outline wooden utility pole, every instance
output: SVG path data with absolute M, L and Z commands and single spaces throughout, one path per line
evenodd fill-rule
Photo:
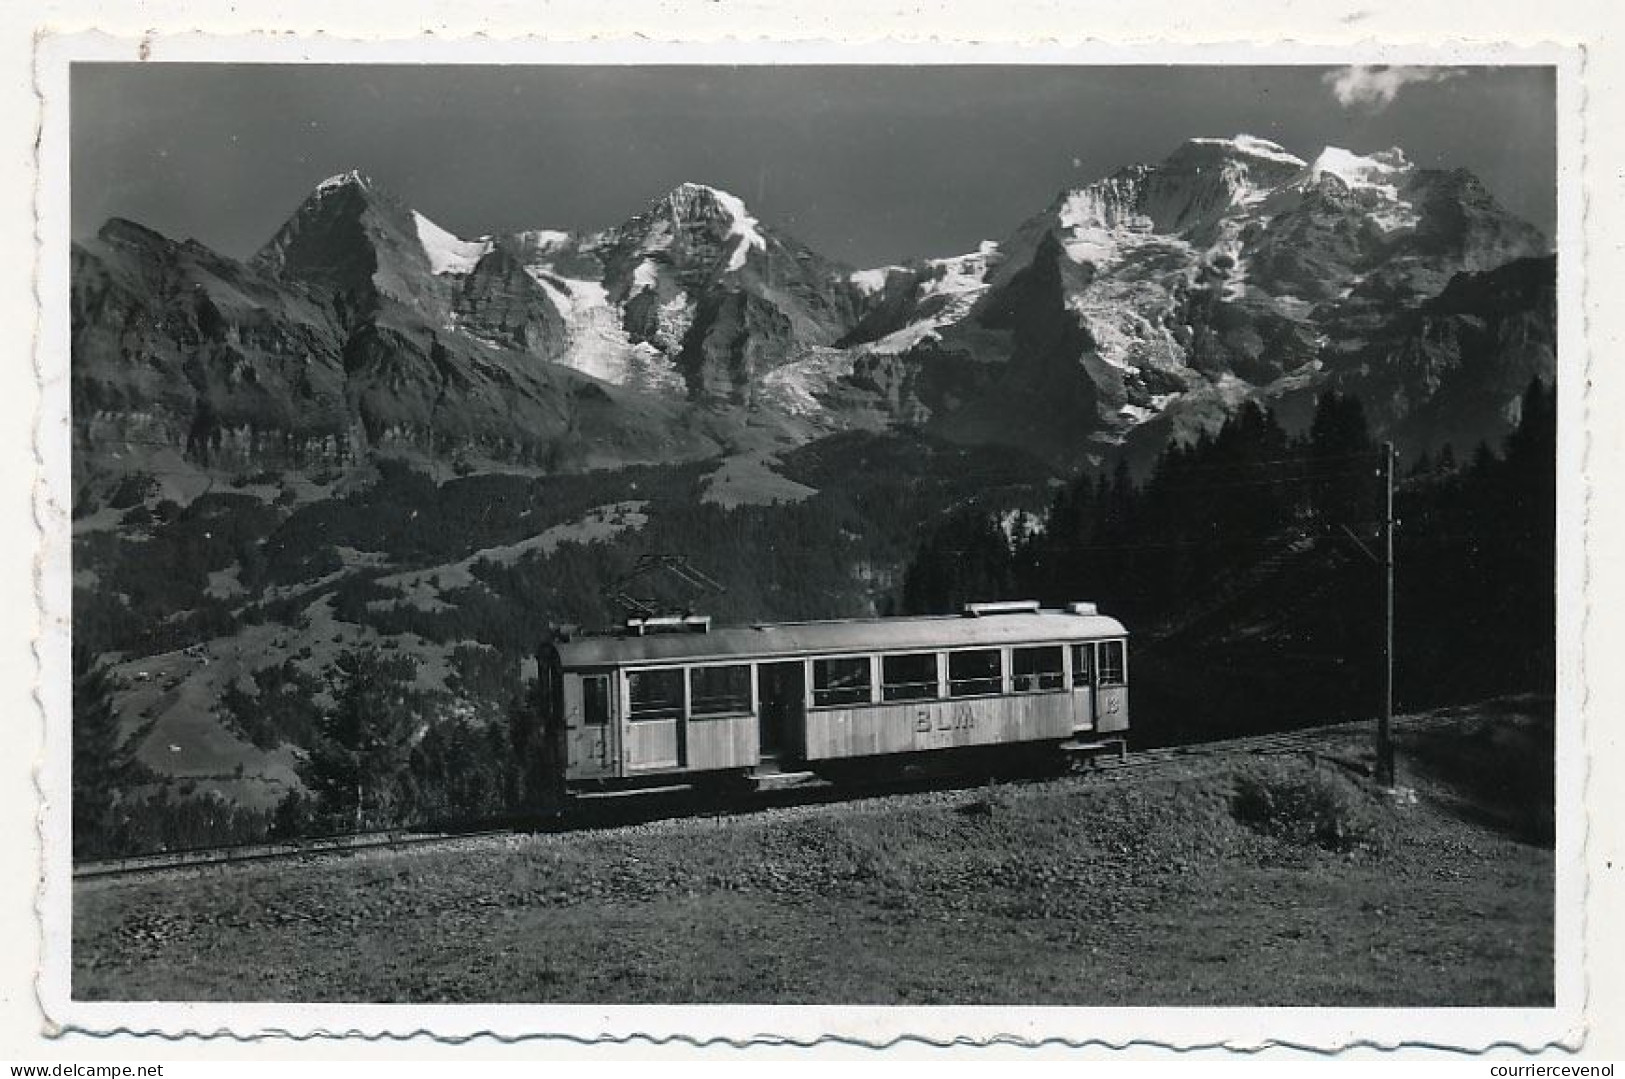
M 1383 524 L 1384 546 L 1382 562 L 1384 581 L 1383 698 L 1376 739 L 1376 762 L 1377 780 L 1382 786 L 1392 788 L 1395 783 L 1395 756 L 1392 731 L 1394 692 L 1394 641 L 1395 623 L 1394 476 L 1395 452 L 1392 442 L 1385 442 L 1383 446 L 1384 508 Z

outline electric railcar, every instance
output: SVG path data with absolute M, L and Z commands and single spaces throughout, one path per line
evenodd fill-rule
M 901 769 L 948 757 L 989 756 L 1009 748 L 1058 756 L 1124 749 L 1129 728 L 1127 631 L 1087 602 L 1049 610 L 1030 602 L 969 604 L 960 615 L 767 624 L 714 628 L 704 616 L 633 619 L 619 635 L 557 637 L 540 651 L 548 772 L 557 793 L 684 783 L 762 782 L 775 774 L 811 772 L 831 778 Z

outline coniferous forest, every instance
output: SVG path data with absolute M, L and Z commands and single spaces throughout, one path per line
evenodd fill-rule
M 1271 412 L 1249 403 L 1212 435 L 1165 449 L 1142 481 L 1121 464 L 1107 474 L 1079 476 L 1057 492 L 1044 519 L 1035 521 L 992 504 L 958 509 L 923 541 L 904 578 L 901 607 L 908 612 L 947 612 L 975 599 L 1020 596 L 1053 604 L 1090 599 L 1131 629 L 1136 725 L 1142 740 L 1176 741 L 1375 714 L 1381 702 L 1384 599 L 1380 563 L 1384 489 L 1381 454 L 1356 398 L 1330 394 L 1321 397 L 1308 431 L 1291 436 Z M 1553 693 L 1555 682 L 1556 409 L 1553 389 L 1536 380 L 1523 395 L 1519 424 L 1502 446 L 1478 445 L 1462 458 L 1452 446 L 1403 464 L 1395 477 L 1396 708 L 1403 711 L 1515 692 Z

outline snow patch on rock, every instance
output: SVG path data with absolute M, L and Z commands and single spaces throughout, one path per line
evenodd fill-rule
M 352 185 L 366 189 L 371 186 L 368 178 L 356 168 L 347 172 L 328 177 L 317 185 L 314 192 L 318 197 L 323 196 Z
M 1100 359 L 1121 370 L 1130 371 L 1148 367 L 1173 371 L 1184 367 L 1185 351 L 1169 328 L 1176 323 L 1181 292 L 1186 288 L 1200 261 L 1195 248 L 1180 239 L 1147 236 L 1121 246 L 1114 274 L 1097 277 L 1090 286 L 1067 296 L 1067 306 L 1090 333 Z
M 866 352 L 882 354 L 899 354 L 924 341 L 938 338 L 940 330 L 966 317 L 982 294 L 990 287 L 987 277 L 989 268 L 1000 252 L 997 241 L 983 240 L 976 251 L 964 255 L 928 260 L 929 274 L 922 283 L 916 302 L 931 313 L 861 348 Z
M 553 361 L 605 382 L 647 390 L 677 393 L 685 392 L 685 382 L 670 357 L 649 343 L 634 343 L 625 331 L 619 307 L 613 303 L 601 281 L 567 277 L 550 271 L 545 264 L 526 264 L 526 273 L 542 287 L 564 318 L 568 342 L 565 352 Z M 692 318 L 692 305 L 686 296 L 678 296 L 660 308 L 661 334 L 680 340 Z
M 1154 227 L 1151 219 L 1136 211 L 1137 186 L 1125 177 L 1114 177 L 1066 193 L 1056 211 L 1056 218 L 1061 230 L 1060 238 L 1069 258 L 1079 264 L 1090 263 L 1102 271 L 1117 263 L 1125 246 L 1132 245 L 1138 238 L 1150 235 Z
M 626 334 L 602 284 L 592 280 L 566 278 L 527 266 L 527 272 L 547 293 L 565 320 L 569 343 L 565 353 L 558 358 L 557 362 L 604 381 L 619 384 L 624 383 L 631 342 Z
M 1327 146 L 1306 169 L 1305 178 L 1308 183 L 1317 183 L 1328 174 L 1341 181 L 1354 195 L 1370 203 L 1370 218 L 1385 231 L 1416 226 L 1420 216 L 1414 205 L 1403 197 L 1402 189 L 1415 170 L 1399 147 L 1368 155 L 1359 155 L 1342 148 Z
M 532 246 L 539 253 L 555 251 L 567 245 L 573 239 L 568 231 L 549 229 L 536 229 L 519 232 L 515 238 L 523 243 Z
M 1365 188 L 1374 189 L 1390 197 L 1397 197 L 1396 179 L 1412 172 L 1412 167 L 1398 147 L 1370 155 L 1358 155 L 1340 147 L 1327 146 L 1308 168 L 1309 178 L 1315 180 L 1328 173 L 1336 176 L 1354 190 Z
M 1194 145 L 1226 148 L 1247 156 L 1268 160 L 1301 168 L 1306 164 L 1303 160 L 1273 141 L 1247 134 L 1239 134 L 1229 138 L 1196 137 L 1189 140 Z
M 767 247 L 766 239 L 758 230 L 758 221 L 747 210 L 742 200 L 728 192 L 713 188 L 708 188 L 719 205 L 731 219 L 729 235 L 739 239 L 731 254 L 727 267 L 728 271 L 736 271 L 743 267 L 751 249 L 766 251 Z
M 645 258 L 634 268 L 631 294 L 658 289 L 659 279 L 659 266 L 653 259 Z
M 440 227 L 420 213 L 413 211 L 412 216 L 420 243 L 430 263 L 432 272 L 438 275 L 466 275 L 492 248 L 492 241 L 488 238 L 472 241 L 464 241 Z
M 690 294 L 680 291 L 659 306 L 656 311 L 656 326 L 652 343 L 665 355 L 675 356 L 681 349 L 683 342 L 692 326 L 698 307 Z
M 930 260 L 929 264 L 938 274 L 925 283 L 922 293 L 923 298 L 941 295 L 964 300 L 971 302 L 988 288 L 986 276 L 990 261 L 998 254 L 998 245 L 996 241 L 983 240 L 975 253 Z
M 858 354 L 857 350 L 841 350 L 815 347 L 806 355 L 768 372 L 761 380 L 761 395 L 767 403 L 791 415 L 806 418 L 818 418 L 827 411 L 817 396 L 829 389 L 836 381 L 851 375 Z
M 901 271 L 902 267 L 894 266 L 882 267 L 853 271 L 847 279 L 865 295 L 871 295 L 880 291 L 885 287 L 887 280 L 891 273 Z

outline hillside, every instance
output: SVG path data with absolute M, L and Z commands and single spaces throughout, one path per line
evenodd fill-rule
M 646 555 L 686 553 L 722 590 L 699 596 L 661 578 L 640 585 L 653 600 L 700 604 L 721 621 L 872 615 L 888 604 L 922 522 L 969 498 L 994 497 L 1037 508 L 1044 498 L 1045 467 L 1015 452 L 955 447 L 922 438 L 855 434 L 826 439 L 781 455 L 773 472 L 799 488 L 799 500 L 760 505 L 747 496 L 731 504 L 715 494 L 739 486 L 713 463 L 637 467 L 551 476 L 490 473 L 438 480 L 406 463 L 383 460 L 370 477 L 311 478 L 268 472 L 179 503 L 135 489 L 76 522 L 75 640 L 108 658 L 126 731 L 140 735 L 139 759 L 159 776 L 264 809 L 299 787 L 291 766 L 310 736 L 310 713 L 323 672 L 345 649 L 374 648 L 413 657 L 416 689 L 431 696 L 435 713 L 489 720 L 502 715 L 517 688 L 520 670 L 551 623 L 605 625 L 619 616 L 610 589 Z M 309 697 L 303 707 L 272 707 L 288 691 Z
M 488 838 L 434 850 L 375 851 L 303 866 L 235 866 L 75 883 L 73 995 L 81 999 L 416 1002 L 894 1004 L 1145 1006 L 1542 1007 L 1554 999 L 1550 702 L 1513 700 L 1460 709 L 1400 729 L 1403 799 L 1380 793 L 1339 763 L 1363 761 L 1369 733 L 1345 730 L 1318 756 L 1189 762 L 1014 786 L 904 794 L 579 833 Z

